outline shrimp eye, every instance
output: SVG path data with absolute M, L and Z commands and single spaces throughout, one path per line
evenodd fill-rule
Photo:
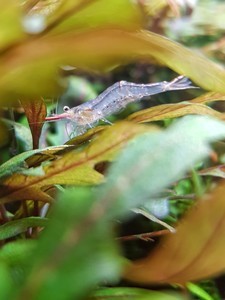
M 66 112 L 71 109 L 67 106 L 64 106 L 63 109 L 64 112 Z

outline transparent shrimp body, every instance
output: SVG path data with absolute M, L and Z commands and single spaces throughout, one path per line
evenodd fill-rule
M 88 129 L 93 127 L 101 120 L 108 122 L 106 118 L 110 115 L 118 112 L 124 108 L 130 103 L 141 99 L 148 96 L 174 90 L 183 90 L 196 87 L 192 86 L 190 80 L 186 77 L 180 76 L 169 82 L 165 81 L 157 83 L 149 84 L 139 84 L 123 81 L 118 82 L 114 84 L 94 99 L 75 107 L 70 109 L 69 107 L 65 106 L 64 108 L 64 112 L 65 113 L 46 118 L 47 121 L 54 120 L 66 119 L 71 122 L 69 122 L 75 135 L 80 135 L 87 131 Z

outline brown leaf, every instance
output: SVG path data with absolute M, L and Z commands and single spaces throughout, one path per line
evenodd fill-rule
M 153 283 L 175 283 L 184 284 L 185 282 L 204 279 L 214 276 L 225 270 L 224 252 L 225 246 L 225 242 L 224 238 L 225 232 L 225 203 L 224 199 L 225 187 L 225 183 L 223 180 L 220 185 L 210 194 L 203 197 L 187 214 L 177 227 L 177 233 L 166 236 L 148 257 L 137 261 L 128 266 L 125 272 L 125 278 L 132 281 L 146 284 Z
M 206 115 L 210 115 L 215 117 L 222 118 L 223 116 L 224 115 L 202 104 L 187 102 L 179 102 L 181 103 L 171 104 L 166 104 L 160 105 L 136 112 L 129 116 L 128 119 L 139 123 L 144 122 L 156 121 L 161 120 L 168 118 L 174 118 L 186 115 L 193 114 Z
M 31 130 L 33 141 L 33 149 L 38 149 L 39 144 L 39 140 L 43 124 L 47 113 L 46 106 L 43 99 L 39 98 L 40 99 L 36 99 L 33 101 L 21 101 L 23 107 Z
M 106 129 L 82 151 L 78 152 L 77 150 L 68 152 L 62 157 L 54 161 L 43 167 L 44 175 L 38 176 L 19 174 L 14 174 L 5 180 L 1 186 L 0 193 L 0 202 L 3 203 L 19 200 L 34 200 L 46 202 L 50 202 L 53 200 L 50 196 L 43 192 L 44 187 L 57 184 L 76 185 L 92 185 L 101 183 L 104 179 L 103 175 L 97 172 L 94 168 L 96 164 L 102 161 L 111 161 L 119 150 L 131 139 L 138 134 L 151 130 L 156 130 L 156 127 L 152 127 L 125 122 L 121 122 Z
M 212 92 L 208 92 L 210 93 L 206 93 L 198 97 L 191 100 L 190 102 L 193 103 L 200 103 L 198 104 L 202 103 L 202 104 L 204 103 L 216 101 L 224 101 L 225 99 L 225 94 Z

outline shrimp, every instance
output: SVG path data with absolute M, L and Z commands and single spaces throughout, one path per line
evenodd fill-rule
M 77 135 L 83 134 L 85 132 L 90 128 L 94 127 L 100 120 L 104 121 L 111 124 L 106 118 L 110 115 L 118 112 L 126 107 L 130 103 L 140 100 L 145 97 L 169 91 L 176 90 L 183 90 L 196 87 L 191 85 L 191 81 L 186 77 L 182 76 L 178 76 L 178 77 L 171 81 L 170 82 L 164 81 L 156 83 L 144 84 L 138 84 L 130 82 L 125 81 L 121 81 L 114 84 L 108 88 L 98 96 L 94 99 L 82 104 L 72 108 L 65 106 L 63 109 L 64 113 L 52 116 L 46 117 L 45 120 L 48 121 L 55 121 L 63 119 L 66 119 L 73 123 L 74 130 L 75 130 Z

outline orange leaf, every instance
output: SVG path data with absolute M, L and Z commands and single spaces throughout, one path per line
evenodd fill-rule
M 225 187 L 225 182 L 224 181 L 209 195 L 204 196 L 188 213 L 177 227 L 177 232 L 164 238 L 161 242 L 148 257 L 132 263 L 125 271 L 125 278 L 132 281 L 142 283 L 175 283 L 184 284 L 185 282 L 203 279 L 219 274 L 225 270 L 225 262 L 223 258 L 224 255 L 225 243 L 224 237 L 225 233 L 225 203 L 224 199 Z

